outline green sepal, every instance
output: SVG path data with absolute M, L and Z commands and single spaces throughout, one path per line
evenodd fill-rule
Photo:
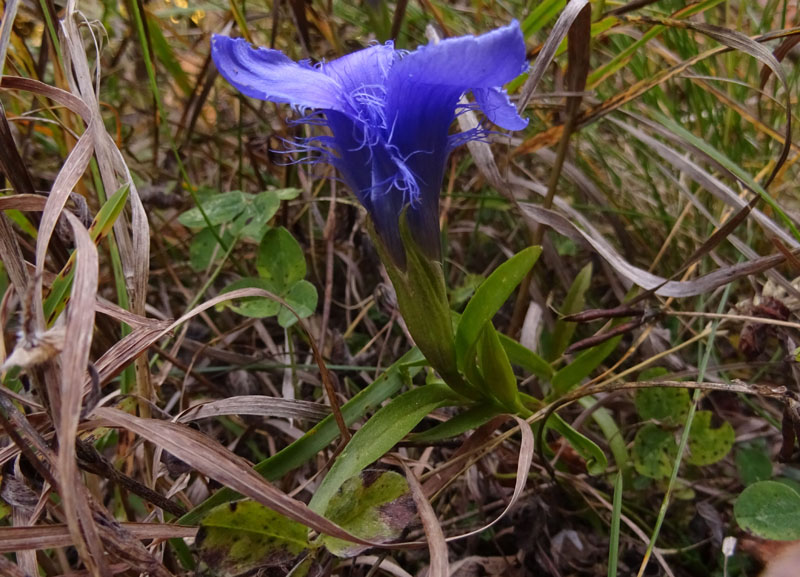
M 404 269 L 397 265 L 388 253 L 378 235 L 370 229 L 375 244 L 396 292 L 399 309 L 407 327 L 417 346 L 431 365 L 454 392 L 473 400 L 479 400 L 484 396 L 463 379 L 458 370 L 455 346 L 455 339 L 445 281 L 441 263 L 426 257 L 409 233 L 405 209 L 399 217 L 400 232 L 406 255 L 406 265 Z

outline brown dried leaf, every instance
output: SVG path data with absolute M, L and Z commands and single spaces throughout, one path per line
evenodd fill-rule
M 699 278 L 687 281 L 672 281 L 648 272 L 629 263 L 596 231 L 579 229 L 563 216 L 554 211 L 546 210 L 533 204 L 520 204 L 524 216 L 551 227 L 559 233 L 583 244 L 587 243 L 620 274 L 631 282 L 648 290 L 654 290 L 657 295 L 673 297 L 685 297 L 703 294 L 740 278 L 769 270 L 785 260 L 785 256 L 781 254 L 762 257 L 738 264 L 722 268 Z
M 243 395 L 214 401 L 202 403 L 189 408 L 176 418 L 178 422 L 184 423 L 204 418 L 208 418 L 223 415 L 247 415 L 307 419 L 315 421 L 319 421 L 330 414 L 330 410 L 327 406 L 312 402 L 297 400 L 291 400 L 261 395 Z
M 30 527 L 0 527 L 0 553 L 12 553 L 27 550 L 46 549 L 71 546 L 73 543 L 66 525 L 41 525 Z M 196 527 L 150 523 L 124 523 L 120 525 L 133 537 L 141 540 L 152 539 L 193 538 L 197 531 Z

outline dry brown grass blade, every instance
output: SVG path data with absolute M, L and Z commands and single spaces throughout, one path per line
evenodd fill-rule
M 0 22 L 0 76 L 2 76 L 2 72 L 4 68 L 8 46 L 19 5 L 19 0 L 7 0 L 4 4 L 2 22 Z
M 120 373 L 153 344 L 165 335 L 171 325 L 165 321 L 153 320 L 150 325 L 136 327 L 132 332 L 117 342 L 102 355 L 95 363 L 95 368 L 98 374 L 101 387 Z M 84 381 L 84 391 L 88 392 L 92 385 L 91 380 L 88 376 Z
M 569 142 L 575 128 L 575 123 L 582 99 L 582 92 L 585 88 L 590 64 L 591 28 L 591 7 L 587 2 L 577 13 L 568 30 L 568 55 L 567 88 L 570 95 L 566 99 L 564 126 L 550 173 L 547 192 L 542 204 L 546 208 L 551 209 L 569 147 Z M 521 330 L 526 313 L 529 308 L 530 292 L 529 288 L 533 280 L 533 271 L 529 271 L 519 287 L 512 315 L 507 332 L 513 337 Z M 531 245 L 541 245 L 545 232 L 545 226 L 537 226 L 529 240 Z M 577 1 L 573 0 L 567 6 L 577 5 Z
M 98 419 L 93 425 L 125 428 L 168 451 L 195 469 L 243 495 L 251 498 L 287 517 L 303 524 L 319 532 L 341 539 L 368 546 L 398 548 L 404 544 L 387 545 L 358 538 L 310 509 L 304 504 L 291 498 L 274 487 L 252 469 L 251 464 L 201 433 L 179 424 L 151 419 L 143 419 L 113 408 L 101 407 L 94 410 L 94 416 Z
M 532 204 L 521 204 L 523 215 L 539 223 L 546 224 L 561 234 L 583 244 L 587 243 L 615 269 L 620 275 L 639 286 L 648 290 L 654 290 L 657 295 L 680 298 L 702 294 L 746 276 L 764 272 L 785 261 L 785 256 L 781 254 L 772 255 L 725 267 L 693 280 L 685 281 L 671 281 L 629 264 L 601 235 L 587 232 L 578 228 L 567 219 L 554 211 L 549 211 Z
M 196 420 L 224 415 L 245 415 L 305 419 L 319 421 L 330 414 L 329 408 L 321 404 L 308 401 L 292 400 L 261 395 L 244 395 L 198 404 L 188 409 L 176 418 L 177 422 L 185 423 Z
M 44 271 L 48 246 L 57 222 L 72 191 L 83 175 L 88 165 L 94 150 L 93 142 L 88 133 L 84 133 L 70 153 L 54 182 L 43 211 L 36 244 L 36 288 L 34 294 L 38 328 L 44 329 L 44 321 L 42 307 L 41 277 Z
M 565 114 L 568 122 L 572 122 L 578 111 L 583 98 L 582 94 L 585 89 L 590 66 L 591 28 L 591 5 L 587 3 L 578 13 L 568 32 L 568 66 L 566 76 L 568 92 L 572 94 L 566 98 L 566 107 Z M 571 0 L 570 4 L 575 1 Z
M 520 98 L 516 107 L 521 114 L 534 94 L 547 68 L 555 56 L 557 50 L 573 25 L 574 21 L 581 15 L 585 7 L 589 5 L 588 0 L 570 0 L 560 15 L 544 44 L 529 72 L 528 78 L 520 90 Z
M 773 51 L 773 55 L 777 61 L 781 62 L 800 41 L 800 36 L 795 36 L 786 39 Z M 764 65 L 760 74 L 760 88 L 763 89 L 767 82 L 772 72 L 771 67 Z
M 103 314 L 116 320 L 127 324 L 133 327 L 141 327 L 150 326 L 155 323 L 164 322 L 145 317 L 131 312 L 120 307 L 114 303 L 98 296 L 95 303 L 95 308 L 97 313 Z
M 245 288 L 222 294 L 198 306 L 170 324 L 162 324 L 159 328 L 155 323 L 161 321 L 153 321 L 153 325 L 136 329 L 129 335 L 117 343 L 99 359 L 96 366 L 100 377 L 101 384 L 120 371 L 149 347 L 175 328 L 187 320 L 220 303 L 239 298 L 254 297 L 270 298 L 276 300 L 291 310 L 289 305 L 272 293 L 261 289 L 251 288 Z M 309 342 L 331 402 L 331 407 L 344 440 L 349 438 L 349 433 L 338 405 L 332 383 L 323 360 L 309 332 Z M 86 380 L 83 388 L 87 391 L 91 384 L 91 380 Z M 301 318 L 299 324 L 308 332 L 307 327 Z
M 21 158 L 10 130 L 2 103 L 0 103 L 0 168 L 18 194 L 28 194 L 33 195 L 34 191 L 32 179 Z M 0 255 L 12 282 L 20 294 L 26 294 L 28 287 L 28 277 L 23 256 L 14 232 L 5 215 L 0 215 Z M 6 29 L 11 27 L 4 17 L 2 26 L 4 34 Z M 2 71 L 3 57 L 0 61 L 0 76 Z M 6 8 L 11 9 L 7 4 Z
M 427 576 L 432 577 L 449 577 L 450 572 L 449 568 L 448 547 L 443 531 L 435 512 L 413 472 L 404 461 L 397 459 L 402 467 L 413 499 L 421 519 L 426 538 L 427 545 L 430 553 L 430 559 Z
M 73 543 L 66 525 L 43 525 L 30 527 L 0 527 L 0 553 L 13 553 L 25 550 L 31 550 L 46 549 L 71 546 Z M 148 523 L 124 523 L 120 525 L 133 537 L 140 540 L 151 539 L 193 538 L 198 528 L 175 525 Z
M 174 329 L 188 320 L 220 303 L 235 299 L 255 296 L 264 297 L 273 297 L 271 293 L 258 289 L 247 288 L 225 293 L 207 301 L 188 312 L 173 322 L 148 319 L 149 325 L 138 327 L 124 338 L 116 343 L 95 363 L 102 384 L 117 375 L 151 346 Z M 83 384 L 86 391 L 91 383 L 87 378 Z
M 11 185 L 17 194 L 34 194 L 35 191 L 32 178 L 26 166 L 19 153 L 9 125 L 7 119 L 3 105 L 0 102 L 0 166 L 6 178 L 10 181 Z
M 59 442 L 58 463 L 58 476 L 62 490 L 60 494 L 68 527 L 73 540 L 77 543 L 84 537 L 94 559 L 83 559 L 90 568 L 95 565 L 99 574 L 106 574 L 103 548 L 84 491 L 63 489 L 82 486 L 82 481 L 76 462 L 75 445 L 80 418 L 83 393 L 82 383 L 87 369 L 95 319 L 94 303 L 98 287 L 99 265 L 97 250 L 88 232 L 77 217 L 65 212 L 72 227 L 77 256 L 75 263 L 73 284 L 66 312 L 66 333 L 70 336 L 65 341 L 60 361 L 59 400 L 57 405 L 60 410 L 55 422 Z
M 110 195 L 124 184 L 129 187 L 129 199 L 132 218 L 130 232 L 126 215 L 122 213 L 113 225 L 114 235 L 119 251 L 128 298 L 132 312 L 143 316 L 148 282 L 150 241 L 148 220 L 137 190 L 124 159 L 111 136 L 105 129 L 99 106 L 99 91 L 101 72 L 99 64 L 95 65 L 95 76 L 93 80 L 78 22 L 87 20 L 84 15 L 76 11 L 76 0 L 68 0 L 65 16 L 61 22 L 65 59 L 65 69 L 73 73 L 75 88 L 90 112 L 91 117 L 87 131 L 93 139 L 97 163 L 106 195 Z M 149 371 L 144 358 L 137 358 L 135 363 L 136 389 L 141 399 L 140 409 L 145 416 L 149 411 L 148 401 L 152 400 L 153 394 Z M 97 51 L 96 63 L 100 62 L 98 42 L 91 26 L 87 26 Z
M 13 228 L 7 217 L 2 212 L 0 208 L 0 259 L 3 263 L 8 273 L 9 278 L 12 284 L 20 294 L 26 294 L 28 289 L 29 280 L 24 258 Z
M 481 427 L 467 439 L 457 452 L 441 469 L 436 470 L 425 484 L 423 490 L 425 495 L 431 496 L 440 490 L 468 466 L 463 463 L 469 459 L 477 459 L 477 453 L 489 453 L 496 445 L 495 440 L 491 438 L 491 433 L 496 430 L 502 421 L 508 419 L 509 415 L 501 415 Z M 531 427 L 526 421 L 512 415 L 518 426 L 514 429 L 520 431 L 521 439 L 514 491 L 510 500 L 502 512 L 489 523 L 481 527 L 463 534 L 446 538 L 448 542 L 462 539 L 477 535 L 490 528 L 502 519 L 511 511 L 522 495 L 525 488 L 532 463 L 534 452 L 534 437 Z M 507 438 L 510 433 L 503 433 L 502 437 Z
M 503 414 L 492 419 L 474 431 L 461 445 L 453 454 L 451 458 L 466 454 L 472 453 L 478 449 L 488 441 L 494 433 L 506 419 Z M 453 480 L 461 471 L 463 467 L 460 461 L 454 461 L 437 470 L 436 472 L 428 477 L 423 484 L 424 492 L 427 497 L 433 498 L 444 488 L 450 484 Z
M 91 111 L 82 100 L 69 92 L 34 79 L 14 76 L 3 76 L 0 80 L 0 88 L 5 89 L 26 91 L 43 96 L 50 99 L 67 108 L 71 111 L 77 114 L 87 123 L 91 118 Z
M 464 534 L 448 538 L 448 542 L 459 539 L 463 539 L 480 534 L 493 526 L 508 514 L 520 499 L 526 486 L 532 463 L 535 445 L 533 432 L 529 424 L 524 420 L 514 415 L 511 415 L 517 423 L 521 438 L 516 474 L 514 490 L 511 498 L 503 511 L 489 523 L 479 528 Z

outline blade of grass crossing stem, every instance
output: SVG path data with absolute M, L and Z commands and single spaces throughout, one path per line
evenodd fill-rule
M 695 389 L 692 396 L 692 402 L 686 420 L 679 444 L 677 457 L 674 464 L 670 478 L 646 552 L 636 577 L 643 576 L 654 548 L 669 505 L 671 494 L 675 485 L 682 460 L 687 445 L 692 423 L 695 415 L 698 401 L 701 393 L 701 389 Z M 713 348 L 712 346 L 716 336 L 719 320 L 714 320 L 708 339 L 708 343 L 698 365 L 698 381 L 702 381 L 705 377 L 705 373 Z M 726 308 L 732 284 L 728 284 L 725 288 L 716 313 L 722 315 Z
M 620 524 L 622 504 L 623 482 L 624 475 L 621 471 L 617 473 L 614 485 L 614 491 L 612 507 L 612 515 L 610 531 L 609 555 L 608 566 L 608 577 L 616 577 L 618 569 Z
M 541 50 L 529 72 L 529 76 L 522 87 L 520 98 L 517 104 L 517 110 L 522 112 L 528 104 L 545 72 L 552 61 L 557 51 L 575 20 L 588 4 L 588 0 L 571 0 L 563 10 L 543 45 Z

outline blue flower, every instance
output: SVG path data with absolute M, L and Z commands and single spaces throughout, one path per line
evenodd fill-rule
M 486 128 L 450 135 L 450 127 L 457 113 L 461 96 L 471 90 L 476 103 L 492 123 L 513 131 L 527 126 L 500 87 L 523 72 L 526 66 L 524 39 L 517 21 L 481 36 L 464 36 L 421 47 L 412 52 L 395 50 L 392 43 L 373 46 L 313 67 L 308 61 L 296 63 L 278 50 L 251 47 L 245 40 L 216 35 L 212 39 L 212 58 L 223 77 L 246 96 L 292 105 L 301 111 L 317 110 L 300 121 L 326 125 L 333 136 L 321 136 L 299 147 L 324 153 L 324 159 L 334 165 L 372 218 L 375 229 L 396 265 L 404 267 L 406 260 L 399 229 L 399 217 L 405 206 L 409 231 L 427 258 L 440 259 L 439 219 L 438 202 L 447 159 L 452 148 L 469 140 L 485 137 Z

